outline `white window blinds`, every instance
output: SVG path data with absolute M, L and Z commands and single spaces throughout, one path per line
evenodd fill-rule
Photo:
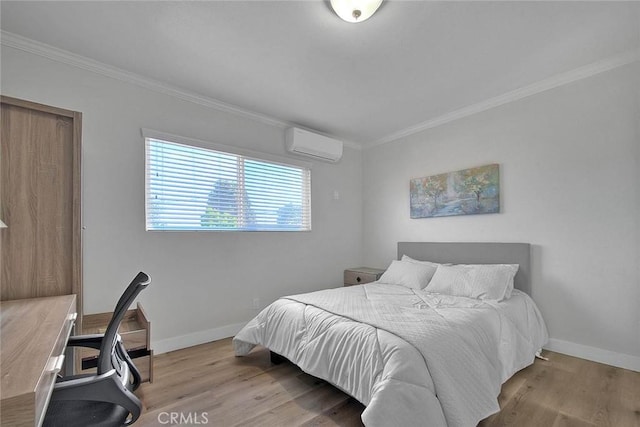
M 146 137 L 146 230 L 153 230 L 284 231 L 311 231 L 310 184 L 310 169 L 303 167 L 250 157 L 244 155 Z

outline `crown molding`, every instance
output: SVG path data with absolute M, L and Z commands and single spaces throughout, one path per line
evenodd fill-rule
M 160 81 L 118 68 L 74 53 L 0 29 L 0 45 L 17 49 L 68 65 L 142 87 L 146 89 L 219 111 L 236 115 L 268 125 L 284 129 L 293 126 L 301 127 L 300 125 L 274 118 L 270 116 L 252 111 L 227 103 L 164 83 Z M 361 150 L 362 146 L 355 142 L 343 140 L 344 145 L 352 149 Z M 304 128 L 310 131 L 318 133 L 315 129 Z
M 290 127 L 288 123 L 229 104 L 166 84 L 160 81 L 129 72 L 89 58 L 2 30 L 0 39 L 1 44 L 47 58 L 59 62 L 122 81 L 140 86 L 150 90 L 191 102 L 203 106 L 221 111 L 243 116 L 262 123 L 282 128 Z
M 314 132 L 319 131 L 252 111 L 180 88 L 85 57 L 62 49 L 2 30 L 0 30 L 0 44 L 47 58 L 59 62 L 135 85 L 205 107 L 232 114 L 282 129 L 295 126 Z M 393 133 L 369 143 L 358 143 L 341 139 L 346 147 L 357 150 L 367 149 L 390 142 L 466 117 L 564 85 L 584 79 L 640 60 L 640 49 L 636 49 L 560 74 L 486 100 L 448 113 Z M 331 137 L 335 136 L 324 134 Z
M 509 103 L 558 87 L 578 81 L 629 64 L 640 61 L 640 49 L 636 49 L 563 73 L 551 77 L 532 84 L 454 111 L 404 129 L 367 144 L 363 144 L 363 150 L 387 143 L 469 116 Z

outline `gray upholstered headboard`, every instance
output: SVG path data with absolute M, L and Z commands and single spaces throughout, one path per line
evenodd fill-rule
M 530 243 L 464 242 L 398 242 L 398 259 L 405 255 L 418 260 L 425 260 L 440 263 L 469 264 L 519 264 L 519 268 L 514 281 L 514 287 L 526 293 L 531 295 L 530 260 Z

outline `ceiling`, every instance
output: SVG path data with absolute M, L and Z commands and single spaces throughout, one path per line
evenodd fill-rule
M 427 123 L 553 77 L 640 48 L 640 2 L 492 2 L 385 1 L 375 16 L 360 24 L 349 24 L 337 18 L 326 1 L 121 1 L 111 2 L 89 1 L 1 1 L 1 30 L 44 43 L 185 91 L 283 122 L 297 125 L 364 146 L 391 139 Z

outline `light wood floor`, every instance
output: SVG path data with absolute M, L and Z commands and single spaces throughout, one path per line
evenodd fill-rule
M 271 365 L 267 349 L 254 349 L 249 356 L 237 358 L 232 353 L 231 338 L 155 356 L 154 383 L 143 384 L 137 393 L 146 406 L 137 426 L 177 425 L 169 423 L 173 412 L 174 420 L 184 425 L 243 426 L 361 426 L 360 415 L 364 408 L 361 404 L 323 381 L 307 375 L 291 364 Z M 629 371 L 546 351 L 549 361 L 536 360 L 533 365 L 521 371 L 504 384 L 499 400 L 502 411 L 479 423 L 482 427 L 510 425 L 551 427 L 572 426 L 609 426 L 613 427 L 640 426 L 640 373 Z

